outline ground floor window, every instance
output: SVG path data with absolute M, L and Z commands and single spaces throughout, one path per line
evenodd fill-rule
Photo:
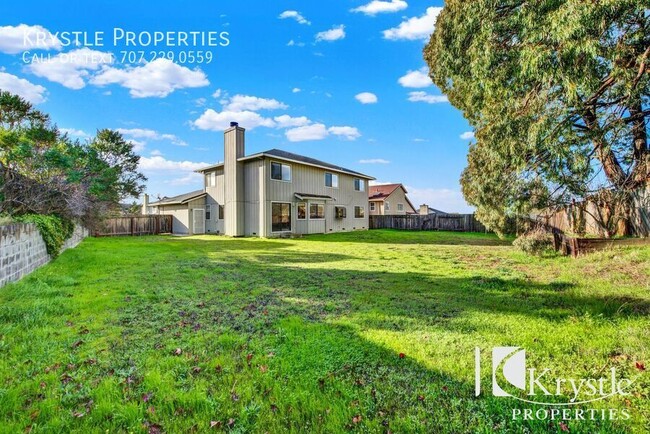
M 306 219 L 306 204 L 303 202 L 297 204 L 297 218 L 298 220 L 302 220 Z
M 364 207 L 359 206 L 355 206 L 355 218 L 364 218 L 365 212 Z
M 278 232 L 291 231 L 291 203 L 272 203 L 272 232 Z
M 210 220 L 211 218 L 211 205 L 207 204 L 205 210 L 205 218 L 206 220 Z
M 222 220 L 224 219 L 224 207 L 223 205 L 219 205 L 218 210 L 218 217 L 221 221 Z
M 310 219 L 324 219 L 325 217 L 324 204 L 316 203 L 311 203 L 310 206 Z

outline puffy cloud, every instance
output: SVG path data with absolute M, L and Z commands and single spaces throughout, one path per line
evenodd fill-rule
M 45 96 L 46 88 L 42 86 L 34 84 L 25 79 L 20 78 L 14 75 L 4 72 L 0 72 L 0 89 L 11 92 L 20 96 L 33 104 L 40 104 L 46 100 Z
M 237 122 L 243 127 L 250 130 L 262 126 L 271 128 L 276 126 L 275 122 L 271 119 L 263 117 L 257 113 L 248 110 L 242 111 L 234 111 L 226 110 L 219 112 L 212 109 L 207 109 L 201 116 L 192 123 L 196 127 L 203 130 L 222 131 L 228 128 L 231 121 Z
M 210 84 L 204 72 L 199 69 L 193 70 L 175 63 L 168 59 L 159 58 L 142 66 L 119 69 L 112 67 L 105 67 L 99 74 L 92 78 L 91 82 L 96 85 L 118 84 L 130 90 L 130 95 L 135 98 L 154 97 L 165 97 L 177 89 L 202 87 Z
M 466 203 L 461 191 L 444 188 L 417 188 L 409 185 L 405 185 L 412 203 L 417 207 L 421 204 L 426 204 L 436 209 L 447 212 L 473 213 L 474 209 Z
M 293 46 L 304 47 L 305 45 L 305 43 L 303 42 L 297 42 L 292 39 L 287 43 L 287 46 Z
M 25 24 L 21 24 L 17 26 L 0 26 L 0 52 L 10 54 L 14 54 L 30 50 L 38 49 L 47 50 L 53 49 L 60 50 L 62 46 L 61 41 L 54 35 L 50 31 L 39 25 L 30 26 Z
M 386 1 L 374 0 L 366 4 L 350 10 L 353 12 L 358 12 L 363 13 L 370 16 L 374 16 L 380 13 L 388 13 L 397 12 L 406 9 L 408 6 L 407 2 L 402 0 L 396 0 Z
M 285 136 L 289 141 L 294 142 L 321 140 L 327 137 L 329 133 L 325 125 L 321 123 L 317 123 L 309 125 L 303 126 L 290 129 L 285 132 Z
M 346 35 L 345 30 L 345 25 L 340 25 L 332 28 L 332 29 L 320 32 L 316 34 L 315 38 L 317 42 L 322 41 L 334 41 L 344 39 Z
M 374 159 L 363 159 L 358 162 L 361 164 L 388 164 L 391 162 L 388 160 L 376 158 Z
M 139 166 L 140 170 L 147 172 L 174 171 L 179 171 L 192 172 L 210 164 L 202 162 L 180 161 L 167 160 L 163 156 L 155 155 L 150 157 L 141 157 L 140 159 Z
M 412 102 L 424 102 L 430 104 L 443 103 L 447 103 L 448 99 L 446 95 L 432 95 L 427 93 L 423 91 L 418 91 L 414 92 L 410 92 L 409 95 L 408 100 Z
M 41 60 L 36 60 L 29 65 L 29 70 L 38 76 L 46 78 L 50 81 L 58 83 L 68 88 L 77 90 L 86 86 L 86 80 L 90 75 L 90 71 L 96 71 L 103 65 L 112 63 L 114 59 L 111 53 L 94 50 L 84 47 Z
M 413 17 L 399 24 L 399 26 L 383 31 L 384 38 L 390 40 L 427 40 L 434 31 L 437 18 L 443 7 L 429 7 L 421 17 Z
M 403 76 L 398 79 L 398 83 L 402 86 L 408 88 L 423 88 L 431 86 L 433 84 L 428 74 L 428 67 L 424 67 L 418 70 L 410 70 Z
M 278 116 L 273 119 L 276 123 L 278 128 L 288 128 L 304 126 L 309 124 L 312 122 L 308 118 L 304 116 L 296 117 L 292 117 L 286 114 L 284 115 Z
M 222 93 L 222 89 L 218 88 L 220 89 L 216 89 L 214 93 L 212 95 L 213 98 L 217 99 L 221 97 Z
M 280 19 L 292 19 L 296 20 L 299 24 L 309 25 L 312 23 L 309 21 L 297 11 L 293 10 L 287 10 L 283 12 L 277 17 Z
M 59 131 L 72 137 L 87 138 L 91 137 L 90 136 L 90 135 L 84 131 L 79 129 L 69 128 L 59 128 Z
M 364 104 L 373 104 L 377 103 L 378 99 L 376 95 L 372 93 L 368 92 L 363 92 L 358 94 L 354 97 L 361 103 Z
M 348 126 L 332 126 L 327 131 L 333 135 L 339 136 L 347 140 L 355 140 L 361 136 L 361 135 L 357 128 Z
M 163 140 L 167 140 L 178 146 L 187 146 L 187 143 L 176 136 L 172 134 L 160 133 L 154 130 L 148 129 L 136 128 L 126 129 L 122 128 L 118 128 L 117 131 L 125 136 L 130 137 L 142 139 L 154 140 L 158 141 Z
M 251 110 L 249 111 L 267 110 L 286 109 L 288 106 L 283 103 L 273 99 L 260 98 L 258 97 L 238 94 L 232 97 L 224 106 L 224 110 L 237 112 L 240 111 Z
M 469 140 L 474 139 L 475 136 L 473 131 L 469 131 L 462 133 L 459 137 L 464 140 Z
M 297 93 L 301 92 L 301 89 L 296 87 L 292 89 L 292 93 Z

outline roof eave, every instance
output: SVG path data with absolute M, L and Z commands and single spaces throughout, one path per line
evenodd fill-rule
M 289 158 L 266 153 L 259 153 L 243 157 L 238 159 L 237 161 L 246 161 L 254 159 L 263 158 L 267 158 L 279 160 L 292 162 L 293 163 L 300 164 L 313 167 L 317 167 L 322 169 L 350 175 L 369 180 L 375 180 L 376 178 L 361 173 L 342 170 L 311 163 L 308 163 L 301 161 Z

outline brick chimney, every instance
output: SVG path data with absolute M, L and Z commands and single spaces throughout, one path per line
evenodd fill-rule
M 231 122 L 229 128 L 224 131 L 224 174 L 225 200 L 224 207 L 225 229 L 225 235 L 232 236 L 244 236 L 244 170 L 243 163 L 236 160 L 245 156 L 245 129 L 239 126 L 237 122 Z

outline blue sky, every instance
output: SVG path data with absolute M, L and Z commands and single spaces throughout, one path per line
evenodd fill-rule
M 150 178 L 146 190 L 153 195 L 174 195 L 201 188 L 203 180 L 191 171 L 204 164 L 223 160 L 223 126 L 234 119 L 247 129 L 247 154 L 276 147 L 334 163 L 375 176 L 378 182 L 401 182 L 407 186 L 412 201 L 448 211 L 469 211 L 460 193 L 459 176 L 465 164 L 471 129 L 462 116 L 427 78 L 422 51 L 443 2 L 357 0 L 328 2 L 206 1 L 183 2 L 174 0 L 163 2 L 108 1 L 102 2 L 61 1 L 3 2 L 0 6 L 0 87 L 20 94 L 51 115 L 56 125 L 82 140 L 100 128 L 119 129 L 134 142 L 141 157 L 141 169 Z M 160 33 L 176 41 L 180 32 L 200 32 L 201 36 L 214 35 L 212 45 L 200 40 L 182 47 L 169 45 L 167 40 L 155 47 L 146 40 Z M 122 31 L 136 34 L 135 45 L 126 46 L 123 36 L 114 44 L 114 33 L 121 37 Z M 190 57 L 198 58 L 198 52 L 212 52 L 211 63 L 189 63 Z M 173 60 L 153 56 L 152 51 L 173 52 Z M 85 32 L 74 45 L 72 32 Z M 95 32 L 102 32 L 103 40 L 97 40 Z

